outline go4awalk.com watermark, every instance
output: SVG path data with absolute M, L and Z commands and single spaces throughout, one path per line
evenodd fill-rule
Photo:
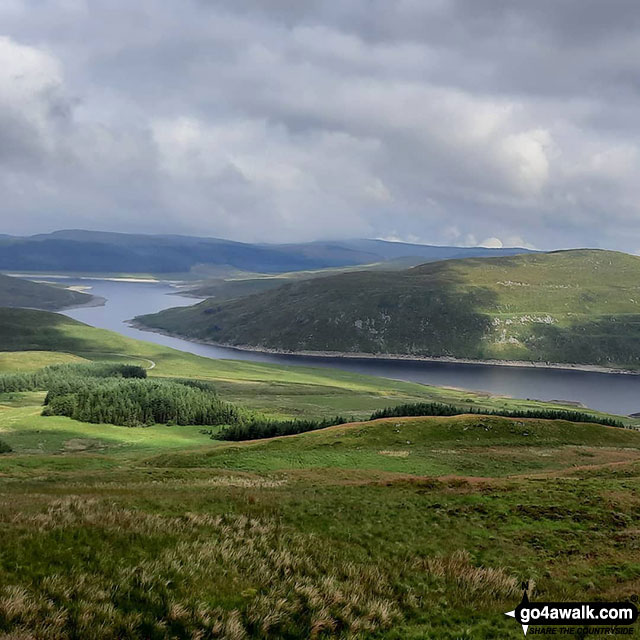
M 634 632 L 633 624 L 638 620 L 638 607 L 632 602 L 581 602 L 571 603 L 549 602 L 530 602 L 525 589 L 521 603 L 513 610 L 504 614 L 513 618 L 521 625 L 525 635 L 564 635 L 577 637 L 614 635 L 619 636 L 631 636 Z

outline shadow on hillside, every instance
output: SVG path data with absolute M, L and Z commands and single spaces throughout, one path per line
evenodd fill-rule
M 95 341 L 68 334 L 67 329 L 71 326 L 81 324 L 65 316 L 50 312 L 26 309 L 12 308 L 0 308 L 0 350 L 7 351 L 19 351 L 34 350 L 51 351 L 86 352 L 95 351 L 97 346 Z
M 358 272 L 292 283 L 275 290 L 224 303 L 205 305 L 192 312 L 183 312 L 179 319 L 165 323 L 165 328 L 222 343 L 296 351 L 305 350 L 381 354 L 407 354 L 417 356 L 450 356 L 480 358 L 484 356 L 484 339 L 490 331 L 491 319 L 480 310 L 496 305 L 496 294 L 488 289 L 467 287 L 460 275 L 446 265 L 441 264 L 436 268 L 395 272 Z
M 481 310 L 494 308 L 498 302 L 495 291 L 482 287 L 469 287 L 466 281 L 448 264 L 441 264 L 430 269 L 428 264 L 420 271 L 409 271 L 403 279 L 405 284 L 392 292 L 393 302 L 383 296 L 376 304 L 383 311 L 390 308 L 397 310 L 400 320 L 392 326 L 385 336 L 385 341 L 399 346 L 406 345 L 406 349 L 399 351 L 417 355 L 427 355 L 481 358 L 486 357 L 485 342 L 491 331 L 491 318 Z
M 529 347 L 542 361 L 583 364 L 588 363 L 603 366 L 626 366 L 636 368 L 640 366 L 640 314 L 631 316 L 613 316 L 601 318 L 596 321 L 577 323 L 569 327 L 560 327 L 553 325 L 536 325 L 532 330 Z

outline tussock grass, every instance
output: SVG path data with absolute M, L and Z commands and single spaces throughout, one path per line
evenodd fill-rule
M 175 478 L 171 477 L 154 480 L 154 484 L 164 491 L 174 489 L 193 488 L 207 488 L 224 487 L 246 489 L 269 489 L 281 487 L 287 484 L 287 478 L 273 478 L 266 476 L 257 476 L 221 475 L 212 477 L 200 478 Z M 107 482 L 103 481 L 93 482 L 78 482 L 66 483 L 66 488 L 99 489 L 135 489 L 147 487 L 149 481 L 139 480 L 134 480 L 125 482 Z
M 405 640 L 411 638 L 518 638 L 522 630 L 503 614 L 520 601 L 520 579 L 536 580 L 534 597 L 540 600 L 578 601 L 592 598 L 625 599 L 637 591 L 637 468 L 572 479 L 485 481 L 478 483 L 459 479 L 405 478 L 382 485 L 375 476 L 354 475 L 348 485 L 331 473 L 265 475 L 266 487 L 252 486 L 256 475 L 220 472 L 222 484 L 205 484 L 209 479 L 218 483 L 218 472 L 203 470 L 180 472 L 136 468 L 115 472 L 37 474 L 14 483 L 0 477 L 3 493 L 0 502 L 0 638 L 106 639 L 231 638 L 253 639 L 342 638 Z M 269 483 L 288 479 L 275 488 Z
M 331 548 L 312 536 L 291 532 L 275 520 L 237 515 L 216 516 L 190 513 L 180 517 L 167 517 L 123 508 L 101 500 L 70 496 L 52 501 L 43 512 L 14 514 L 12 524 L 37 534 L 80 536 L 83 529 L 108 541 L 164 538 L 169 531 L 173 544 L 164 544 L 159 552 L 136 563 L 116 562 L 107 575 L 76 568 L 64 573 L 55 573 L 29 585 L 6 584 L 0 587 L 0 631 L 25 634 L 29 637 L 65 640 L 71 638 L 171 637 L 240 639 L 252 637 L 317 637 L 335 633 L 348 637 L 389 627 L 402 616 L 390 575 L 373 565 L 352 562 L 338 563 Z M 213 596 L 206 586 L 228 590 L 230 607 L 207 607 L 207 600 Z M 99 557 L 96 564 L 105 565 L 107 558 Z M 110 554 L 108 544 L 102 553 Z
M 492 601 L 518 597 L 521 593 L 520 587 L 522 583 L 515 577 L 508 574 L 501 568 L 493 568 L 477 567 L 472 564 L 470 555 L 466 550 L 462 550 L 445 557 L 440 556 L 423 559 L 417 563 L 417 570 L 425 571 L 428 575 L 444 580 L 450 588 L 450 592 L 461 602 L 473 600 L 476 604 L 481 601 L 485 603 Z
M 499 568 L 475 567 L 468 552 L 460 551 L 449 556 L 421 557 L 393 566 L 357 560 L 342 561 L 336 549 L 316 535 L 297 533 L 274 518 L 235 514 L 213 515 L 202 513 L 166 516 L 125 508 L 106 500 L 71 495 L 50 501 L 43 510 L 33 513 L 17 512 L 10 518 L 11 526 L 47 540 L 77 541 L 81 555 L 83 536 L 87 534 L 102 541 L 92 570 L 82 563 L 21 584 L 7 583 L 0 586 L 0 637 L 57 640 L 131 638 L 217 638 L 223 640 L 244 640 L 250 638 L 362 638 L 391 629 L 420 607 L 417 590 L 406 586 L 407 577 L 422 573 L 438 590 L 444 586 L 452 598 L 460 602 L 490 603 L 516 597 L 520 581 Z M 143 539 L 155 552 L 138 555 L 134 563 L 124 554 L 114 555 L 114 548 L 123 545 L 135 546 Z

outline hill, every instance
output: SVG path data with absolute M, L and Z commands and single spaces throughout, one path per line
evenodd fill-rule
M 637 524 L 640 483 L 640 434 L 632 430 L 577 423 L 470 415 L 439 418 L 390 418 L 257 442 L 221 443 L 199 426 L 155 424 L 143 427 L 91 424 L 59 415 L 42 415 L 45 392 L 41 389 L 0 393 L 0 516 L 3 538 L 0 566 L 0 635 L 9 638 L 282 638 L 522 638 L 522 629 L 504 614 L 521 600 L 520 582 L 530 580 L 530 595 L 538 601 L 625 601 L 638 591 Z M 358 412 L 405 401 L 407 397 L 447 399 L 479 407 L 542 405 L 334 371 L 207 359 L 121 336 L 47 312 L 0 309 L 0 344 L 16 349 L 49 348 L 55 351 L 0 351 L 0 369 L 5 372 L 34 371 L 38 364 L 57 364 L 99 375 L 102 370 L 86 360 L 105 360 L 147 367 L 148 376 L 198 379 L 195 389 L 213 386 L 222 398 L 280 416 L 335 415 L 336 410 Z
M 379 271 L 402 270 L 424 263 L 424 258 L 419 258 L 407 257 L 403 258 L 392 258 L 386 261 L 354 266 L 336 267 L 313 270 L 305 270 L 274 274 L 228 273 L 220 277 L 206 277 L 196 285 L 187 285 L 181 289 L 180 294 L 198 298 L 214 297 L 219 301 L 237 298 L 278 288 L 293 281 L 326 277 L 354 271 Z
M 561 409 L 566 407 L 530 400 L 506 398 L 404 382 L 322 368 L 283 366 L 234 360 L 216 360 L 179 351 L 160 345 L 132 339 L 111 331 L 95 328 L 56 313 L 32 310 L 0 308 L 0 344 L 5 351 L 0 351 L 0 371 L 4 373 L 29 370 L 63 362 L 77 362 L 79 357 L 96 361 L 127 362 L 149 367 L 151 376 L 195 378 L 213 381 L 224 399 L 280 417 L 331 417 L 340 414 L 361 419 L 381 408 L 410 402 L 433 401 L 493 410 L 507 407 L 514 410 L 556 406 Z
M 20 278 L 12 277 L 0 274 L 0 307 L 23 307 L 50 310 L 57 310 L 68 307 L 90 303 L 94 297 L 84 293 L 46 284 L 34 282 Z
M 204 442 L 197 426 L 133 428 L 85 424 L 65 418 L 36 416 L 40 407 L 24 398 L 18 401 L 0 399 L 0 437 L 11 451 L 1 454 L 0 511 L 3 522 L 3 552 L 0 558 L 0 631 L 11 637 L 93 638 L 144 638 L 333 638 L 413 638 L 522 638 L 522 628 L 503 614 L 521 601 L 521 581 L 530 581 L 530 596 L 537 601 L 625 601 L 637 593 L 637 534 L 640 434 L 590 425 L 474 417 L 390 420 L 364 426 L 358 424 L 266 442 L 230 446 Z
M 640 258 L 622 253 L 596 250 L 573 250 L 495 258 L 455 260 L 427 264 L 399 272 L 357 272 L 291 283 L 274 290 L 226 302 L 208 300 L 189 308 L 173 309 L 136 319 L 150 328 L 217 343 L 287 351 L 333 352 L 398 355 L 420 357 L 446 357 L 588 364 L 640 368 Z
M 491 477 L 569 468 L 584 463 L 584 449 L 596 452 L 600 463 L 633 460 L 640 461 L 640 434 L 636 430 L 568 422 L 560 420 L 518 419 L 490 416 L 462 415 L 453 417 L 416 417 L 385 419 L 336 426 L 303 434 L 220 446 L 201 453 L 175 454 L 156 460 L 158 465 L 177 466 L 217 467 L 248 471 L 290 470 L 304 468 L 331 468 L 374 469 L 392 472 L 431 476 L 454 474 Z
M 297 244 L 249 244 L 221 239 L 171 235 L 146 235 L 70 230 L 25 237 L 0 237 L 0 270 L 18 270 L 39 272 L 132 273 L 185 274 L 204 265 L 218 265 L 249 272 L 272 273 L 373 263 L 404 257 L 422 258 L 422 261 L 455 257 L 509 255 L 528 251 L 520 248 L 500 249 L 448 247 L 437 247 L 371 240 L 313 242 Z
M 28 351 L 58 352 L 62 353 L 109 352 L 121 352 L 135 354 L 141 350 L 133 348 L 136 342 L 116 333 L 91 327 L 61 314 L 40 310 L 16 308 L 0 308 L 0 345 L 2 345 L 2 353 Z

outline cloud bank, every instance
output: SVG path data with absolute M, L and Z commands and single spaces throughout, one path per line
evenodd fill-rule
M 162 233 L 192 233 L 252 241 L 288 241 L 363 236 L 446 244 L 522 245 L 539 247 L 598 246 L 635 250 L 640 244 L 640 112 L 637 61 L 640 56 L 640 5 L 634 1 L 566 0 L 516 4 L 509 0 L 347 0 L 337 3 L 289 0 L 185 0 L 179 3 L 112 0 L 6 0 L 0 10 L 0 180 L 0 233 L 31 233 L 69 227 Z

